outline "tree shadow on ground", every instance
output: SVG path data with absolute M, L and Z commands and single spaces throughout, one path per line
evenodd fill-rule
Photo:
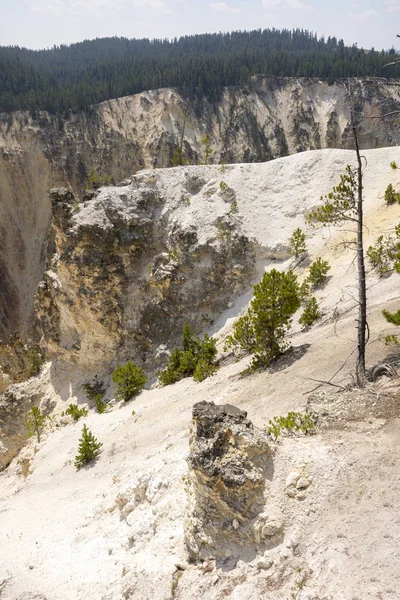
M 300 346 L 292 347 L 286 352 L 272 365 L 267 369 L 272 373 L 279 372 L 284 370 L 290 367 L 304 356 L 310 347 L 312 345 L 305 343 Z

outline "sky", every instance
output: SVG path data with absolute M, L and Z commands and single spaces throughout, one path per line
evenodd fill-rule
M 36 49 L 101 37 L 121 36 L 131 38 L 170 38 L 197 33 L 265 28 L 304 28 L 322 35 L 343 38 L 346 44 L 357 43 L 359 47 L 381 49 L 400 48 L 400 39 L 396 41 L 396 34 L 400 32 L 400 0 L 285 0 L 56 0 L 0 0 L 0 45 L 16 45 Z

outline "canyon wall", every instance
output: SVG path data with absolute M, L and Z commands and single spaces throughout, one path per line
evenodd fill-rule
M 170 167 L 173 153 L 180 141 L 184 123 L 184 156 L 190 165 L 203 159 L 202 135 L 210 133 L 213 151 L 211 163 L 261 162 L 311 149 L 352 147 L 351 133 L 349 129 L 349 106 L 343 82 L 328 83 L 310 79 L 270 79 L 259 76 L 245 89 L 234 88 L 226 89 L 219 103 L 211 106 L 207 101 L 189 102 L 173 89 L 161 89 L 105 102 L 92 108 L 90 114 L 73 114 L 65 121 L 43 112 L 35 116 L 20 112 L 0 115 L 0 292 L 0 341 L 17 331 L 26 336 L 32 332 L 34 323 L 34 294 L 43 274 L 51 217 L 51 203 L 46 192 L 54 185 L 69 186 L 81 197 L 91 171 L 110 176 L 117 182 L 144 168 Z M 358 81 L 355 87 L 355 112 L 360 122 L 359 133 L 361 147 L 365 149 L 399 144 L 400 133 L 392 122 L 379 118 L 398 106 L 399 96 L 398 87 Z

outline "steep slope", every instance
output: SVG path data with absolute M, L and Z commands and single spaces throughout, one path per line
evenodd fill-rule
M 77 364 L 63 364 L 65 357 L 48 365 L 32 391 L 41 387 L 43 409 L 55 405 L 45 438 L 39 446 L 33 439 L 0 476 L 0 553 L 5 557 L 0 568 L 0 589 L 5 600 L 77 600 L 85 598 L 160 600 L 264 598 L 270 600 L 398 598 L 399 577 L 397 497 L 399 493 L 397 452 L 400 429 L 399 378 L 369 384 L 364 392 L 344 388 L 352 381 L 356 307 L 352 308 L 355 282 L 352 252 L 337 254 L 334 249 L 344 233 L 339 230 L 327 232 L 316 229 L 309 234 L 310 259 L 321 256 L 332 264 L 328 285 L 316 294 L 325 313 L 322 321 L 306 333 L 294 326 L 292 353 L 283 357 L 273 369 L 244 378 L 239 377 L 249 358 L 237 363 L 226 360 L 216 375 L 198 385 L 188 378 L 170 387 L 145 391 L 130 404 L 111 403 L 110 412 L 100 415 L 91 410 L 85 421 L 104 446 L 97 463 L 76 473 L 73 464 L 82 422 L 74 424 L 60 414 L 70 401 L 82 402 L 81 384 L 88 379 L 88 357 L 78 357 Z M 222 177 L 237 194 L 238 217 L 242 231 L 265 249 L 261 263 L 287 268 L 291 264 L 282 252 L 291 231 L 304 224 L 304 215 L 335 182 L 347 163 L 354 161 L 353 152 L 335 150 L 306 153 L 263 165 L 239 165 L 228 168 Z M 366 244 L 392 229 L 400 218 L 400 206 L 385 207 L 382 193 L 389 182 L 399 189 L 400 175 L 388 165 L 393 160 L 400 163 L 400 149 L 365 151 Z M 256 427 L 263 428 L 271 417 L 306 408 L 319 417 L 319 429 L 315 436 L 283 439 L 276 444 L 252 427 L 239 412 L 229 408 L 204 414 L 210 431 L 198 428 L 199 410 L 191 423 L 193 403 L 212 400 L 218 405 L 230 404 L 245 410 Z M 398 276 L 381 279 L 370 273 L 368 283 L 370 342 L 367 353 L 369 367 L 378 363 L 388 352 L 379 339 L 391 329 L 381 316 L 381 308 L 398 309 Z M 223 501 L 223 485 L 201 489 L 201 481 L 214 485 L 206 475 L 233 464 L 237 484 L 245 486 L 234 520 L 225 522 L 221 515 L 232 514 Z M 156 186 L 167 186 L 171 212 L 187 172 L 213 182 L 219 167 L 194 167 L 155 172 Z M 174 214 L 178 222 L 196 223 L 206 238 L 210 211 L 219 215 L 220 199 L 207 200 L 200 195 Z M 75 214 L 73 230 L 87 222 L 97 201 L 98 222 L 103 222 L 105 206 L 112 214 L 110 190 L 106 189 Z M 250 296 L 242 296 L 216 319 L 213 328 L 222 337 Z M 210 528 L 195 501 L 208 494 L 221 509 Z M 226 442 L 205 465 L 200 450 L 222 429 Z M 338 392 L 330 387 L 309 394 L 318 385 L 315 380 L 330 379 L 337 371 Z M 197 544 L 205 533 L 202 561 L 187 553 L 194 537 Z M 246 501 L 254 497 L 261 506 L 244 522 Z M 114 199 L 137 188 L 131 184 L 112 192 Z M 66 262 L 57 274 L 64 285 L 68 276 Z M 237 541 L 231 559 L 222 553 L 232 546 L 232 539 Z M 191 437 L 190 469 L 185 461 Z M 305 267 L 296 268 L 301 278 Z M 122 208 L 128 215 L 131 203 Z
M 179 338 L 185 322 L 189 321 L 199 331 L 212 327 L 222 314 L 256 282 L 265 266 L 289 258 L 289 239 L 296 227 L 305 227 L 305 217 L 323 194 L 328 193 L 337 182 L 347 163 L 354 164 L 355 152 L 335 150 L 308 152 L 258 165 L 183 167 L 167 170 L 143 171 L 120 187 L 104 188 L 78 207 L 68 190 L 52 191 L 56 254 L 50 256 L 49 268 L 39 289 L 37 303 L 39 320 L 50 354 L 90 371 L 103 370 L 115 361 L 130 357 L 145 364 L 151 372 L 165 344 L 171 350 Z M 400 158 L 400 149 L 364 151 L 368 166 L 365 171 L 366 188 L 365 211 L 368 226 L 371 212 L 376 210 L 376 197 L 382 195 L 390 181 L 397 185 L 398 173 L 390 168 L 390 159 Z M 320 251 L 326 240 L 319 230 L 312 229 L 308 232 L 309 244 L 313 252 Z M 341 292 L 332 290 L 331 302 L 338 302 Z M 341 271 L 339 276 L 350 284 L 352 276 Z M 340 257 L 338 269 L 348 264 Z
M 170 166 L 174 148 L 180 143 L 184 123 L 184 155 L 190 164 L 201 160 L 203 152 L 201 139 L 205 132 L 210 133 L 213 150 L 212 162 L 260 162 L 294 153 L 317 148 L 349 147 L 349 110 L 343 82 L 332 84 L 310 79 L 270 79 L 259 77 L 246 89 L 227 88 L 218 104 L 212 105 L 205 101 L 200 105 L 187 102 L 175 90 L 165 89 L 152 91 L 103 103 L 94 107 L 89 114 L 73 114 L 65 121 L 42 112 L 35 119 L 27 113 L 0 114 L 0 213 L 3 230 L 0 260 L 2 293 L 0 303 L 0 335 L 3 339 L 17 330 L 26 336 L 33 328 L 33 295 L 44 269 L 43 245 L 47 242 L 51 214 L 46 192 L 52 185 L 69 185 L 79 196 L 85 187 L 88 175 L 91 170 L 119 181 L 141 169 Z M 356 109 L 360 119 L 360 140 L 362 148 L 396 145 L 399 141 L 399 132 L 389 122 L 376 118 L 398 107 L 399 95 L 397 86 L 377 85 L 359 81 L 356 86 Z M 16 251 L 15 240 L 19 240 Z

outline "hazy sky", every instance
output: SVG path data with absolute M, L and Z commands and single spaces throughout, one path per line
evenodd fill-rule
M 400 47 L 400 39 L 396 42 L 396 33 L 400 31 L 400 0 L 358 0 L 354 2 L 342 0 L 232 0 L 223 1 L 214 0 L 0 0 L 0 45 L 17 45 L 36 49 L 98 37 L 113 36 L 163 38 L 196 33 L 272 27 L 281 28 L 305 28 L 320 34 L 342 37 L 347 44 L 357 42 L 359 46 L 380 48 Z

